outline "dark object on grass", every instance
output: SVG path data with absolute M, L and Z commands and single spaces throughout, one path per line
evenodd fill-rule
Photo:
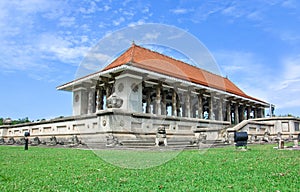
M 235 132 L 234 134 L 234 138 L 235 146 L 238 147 L 243 147 L 247 148 L 248 134 L 247 132 Z
M 28 145 L 29 139 L 27 138 L 31 135 L 30 134 L 29 132 L 25 132 L 24 134 L 25 138 L 25 150 L 28 150 Z

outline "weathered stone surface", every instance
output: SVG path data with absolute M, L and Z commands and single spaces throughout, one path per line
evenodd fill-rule
M 39 138 L 40 137 L 34 137 L 31 141 L 31 145 L 34 146 L 40 145 L 41 143 L 41 142 Z
M 119 145 L 119 143 L 118 138 L 113 135 L 114 134 L 108 134 L 110 135 L 106 136 L 107 141 L 106 142 L 106 146 L 115 146 Z
M 11 145 L 15 144 L 15 141 L 13 137 L 10 137 L 7 142 L 7 145 Z
M 118 96 L 114 93 L 109 97 L 107 99 L 107 108 L 119 108 L 121 107 L 123 103 L 123 99 Z
M 23 137 L 19 139 L 17 139 L 15 140 L 15 144 L 20 145 L 24 145 L 25 143 L 25 138 Z
M 3 137 L 0 137 L 0 145 L 6 144 L 5 143 L 5 141 Z
M 50 139 L 50 143 L 47 145 L 53 146 L 58 144 L 57 140 L 55 136 L 52 136 Z
M 156 137 L 155 142 L 155 146 L 159 146 L 163 144 L 165 146 L 167 146 L 167 138 L 166 131 L 164 126 L 159 126 L 157 129 Z

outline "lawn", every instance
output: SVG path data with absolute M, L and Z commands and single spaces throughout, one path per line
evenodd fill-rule
M 60 148 L 52 148 L 30 147 L 28 151 L 24 151 L 24 147 L 6 146 L 0 146 L 0 191 L 299 191 L 300 187 L 300 151 L 275 150 L 272 145 L 254 145 L 248 147 L 252 150 L 246 151 L 236 151 L 234 147 L 216 148 L 202 152 L 198 150 L 189 150 L 178 153 L 171 160 L 166 162 L 159 166 L 148 166 L 151 168 L 141 169 L 128 169 L 121 165 L 122 160 L 130 161 L 132 165 L 136 158 L 141 160 L 136 163 L 148 163 L 147 158 L 152 156 L 164 159 L 163 152 L 155 152 L 106 150 L 95 153 L 89 150 L 70 149 Z M 168 159 L 170 154 L 175 155 L 172 152 L 165 152 Z M 110 161 L 111 156 L 119 161 Z

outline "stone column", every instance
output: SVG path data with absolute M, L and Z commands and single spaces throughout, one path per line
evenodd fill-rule
M 95 91 L 94 89 L 90 89 L 88 93 L 88 114 L 91 114 L 95 112 L 94 110 L 95 108 Z
M 189 117 L 190 119 L 191 115 L 191 106 L 190 99 L 191 101 L 190 97 L 190 93 L 192 92 L 188 91 L 185 98 L 185 117 Z
M 203 119 L 203 104 L 202 93 L 199 93 L 198 98 L 198 117 L 199 119 Z
M 228 105 L 226 107 L 227 121 L 231 122 L 229 123 L 231 124 L 232 123 L 231 112 L 231 102 L 232 101 L 228 100 L 226 105 Z
M 214 105 L 213 107 L 214 94 L 212 93 L 211 92 L 211 96 L 212 97 L 208 98 L 209 102 L 209 118 L 210 120 L 214 120 L 213 109 Z
M 223 100 L 220 96 L 219 101 L 218 112 L 219 120 L 221 121 L 225 120 L 223 118 Z
M 181 116 L 183 113 L 183 111 L 182 112 L 180 108 L 181 106 L 181 100 L 179 96 L 180 95 L 177 95 L 176 108 L 177 113 L 176 111 L 177 115 L 177 116 Z M 181 109 L 183 110 L 183 108 Z
M 241 108 L 241 116 L 240 117 L 241 121 L 245 120 L 245 110 L 246 108 L 244 104 L 243 105 Z
M 149 88 L 147 91 L 146 106 L 146 113 L 151 113 L 151 91 Z
M 162 96 L 161 109 L 161 113 L 162 115 L 166 115 L 166 109 L 167 111 L 166 106 L 167 108 L 166 101 L 166 97 L 167 93 L 166 95 L 165 91 L 162 91 Z
M 265 116 L 265 109 L 263 108 L 261 108 L 261 118 L 264 118 Z
M 247 119 L 250 119 L 251 107 L 252 106 L 247 106 Z
M 177 98 L 175 89 L 173 89 L 172 92 L 172 116 L 177 116 Z
M 103 108 L 103 94 L 102 89 L 103 88 L 99 87 L 97 89 L 97 111 L 104 109 Z
M 158 84 L 156 88 L 156 101 L 155 114 L 160 115 L 161 115 L 161 84 Z
M 239 105 L 238 100 L 235 104 L 235 110 L 234 114 L 235 118 L 235 124 L 238 124 L 239 122 L 239 110 L 238 109 Z
M 257 108 L 256 108 L 252 111 L 254 111 L 254 118 L 257 118 L 257 114 L 258 114 Z

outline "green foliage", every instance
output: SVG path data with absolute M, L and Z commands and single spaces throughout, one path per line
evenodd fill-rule
M 237 151 L 232 147 L 210 149 L 205 152 L 195 150 L 183 151 L 176 157 L 170 161 L 162 165 L 146 169 L 126 169 L 115 166 L 104 161 L 91 151 L 87 150 L 56 148 L 48 148 L 30 147 L 28 151 L 24 151 L 23 147 L 0 146 L 0 162 L 1 166 L 0 173 L 0 191 L 161 191 L 271 191 L 298 191 L 299 187 L 300 161 L 299 151 L 293 151 L 277 150 L 273 149 L 273 145 L 258 145 L 250 146 L 250 151 Z M 137 151 L 127 151 L 127 155 L 134 161 Z M 114 150 L 109 151 L 117 155 L 120 151 Z
M 13 120 L 12 122 L 13 126 L 14 124 L 18 124 L 30 122 L 31 121 L 27 118 L 29 117 L 24 118 L 20 119 L 20 118 L 17 120 Z
M 30 122 L 29 118 L 27 117 L 21 119 L 20 118 L 17 120 L 12 120 L 12 124 L 14 125 L 17 124 L 26 123 Z M 0 118 L 0 125 L 4 125 L 4 121 L 5 119 L 4 118 Z

